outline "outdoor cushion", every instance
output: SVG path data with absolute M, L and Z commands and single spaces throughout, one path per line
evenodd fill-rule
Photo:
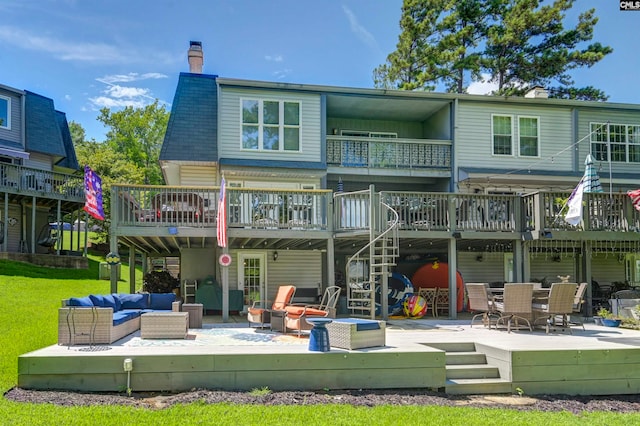
M 104 297 L 101 295 L 92 295 L 94 294 L 90 295 L 89 296 L 94 306 L 101 307 L 105 307 Z
M 346 318 L 344 319 L 334 320 L 334 322 L 356 324 L 356 331 L 375 330 L 380 329 L 380 325 L 378 321 L 372 320 L 361 319 L 353 318 Z
M 172 310 L 172 304 L 175 300 L 176 297 L 174 293 L 150 293 L 150 301 L 149 308 L 153 310 Z
M 112 321 L 114 326 L 122 324 L 129 320 L 134 318 L 138 315 L 136 311 L 119 311 L 113 313 L 113 317 Z
M 116 310 L 117 311 L 116 307 L 116 303 L 114 298 L 111 294 L 107 294 L 102 296 L 103 302 L 103 307 L 111 307 L 115 313 Z
M 328 315 L 327 311 L 322 310 L 313 308 L 306 308 L 303 306 L 292 306 L 290 305 L 285 307 L 285 311 L 287 312 L 287 315 L 298 316 L 302 315 L 304 313 L 308 316 L 326 316 Z
M 148 309 L 148 294 L 141 294 L 136 293 L 136 294 L 120 294 L 120 300 L 122 303 L 122 309 Z
M 114 298 L 115 306 L 114 311 L 119 311 L 122 309 L 122 305 L 119 294 L 114 293 L 113 295 L 112 293 L 113 300 Z
M 68 302 L 68 306 L 87 307 L 91 307 L 95 305 L 93 303 L 89 296 L 85 296 L 87 297 L 78 298 L 74 297 L 70 298 Z

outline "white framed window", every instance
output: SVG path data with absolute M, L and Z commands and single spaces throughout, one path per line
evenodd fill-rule
M 591 152 L 597 161 L 606 161 L 628 163 L 640 163 L 640 125 L 634 124 L 602 123 L 592 122 L 590 125 L 590 132 Z
M 513 117 L 510 115 L 492 115 L 492 151 L 493 155 L 498 155 L 513 156 L 513 136 L 514 132 L 513 125 Z
M 519 147 L 519 156 L 528 157 L 539 157 L 539 146 L 540 148 L 539 137 L 540 132 L 539 125 L 539 121 L 538 117 L 524 116 L 518 116 L 518 125 Z
M 11 99 L 7 97 L 0 95 L 0 128 L 9 129 L 11 128 Z
M 300 152 L 300 130 L 301 126 L 300 113 L 300 102 L 294 101 L 255 99 L 241 99 L 241 149 L 246 150 L 271 151 L 287 151 Z

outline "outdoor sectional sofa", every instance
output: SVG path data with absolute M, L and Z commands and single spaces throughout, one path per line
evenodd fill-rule
M 62 345 L 85 344 L 109 344 L 140 329 L 141 315 L 148 312 L 163 312 L 180 311 L 181 302 L 177 301 L 175 293 L 137 293 L 135 294 L 123 294 L 91 295 L 79 298 L 73 297 L 62 301 L 62 306 L 59 310 L 58 323 L 58 344 Z

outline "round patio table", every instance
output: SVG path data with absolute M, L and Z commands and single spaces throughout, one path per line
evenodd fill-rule
M 314 325 L 310 332 L 309 347 L 308 346 L 309 351 L 328 352 L 330 351 L 330 346 L 328 330 L 326 328 L 326 324 L 331 323 L 333 319 L 324 317 L 320 317 L 316 318 L 306 318 L 307 322 Z

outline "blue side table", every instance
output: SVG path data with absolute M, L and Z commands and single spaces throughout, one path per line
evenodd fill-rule
M 308 346 L 309 351 L 328 352 L 330 351 L 330 346 L 328 330 L 326 328 L 326 324 L 333 322 L 332 318 L 320 317 L 315 318 L 306 318 L 307 322 L 314 325 L 310 332 L 309 347 Z

